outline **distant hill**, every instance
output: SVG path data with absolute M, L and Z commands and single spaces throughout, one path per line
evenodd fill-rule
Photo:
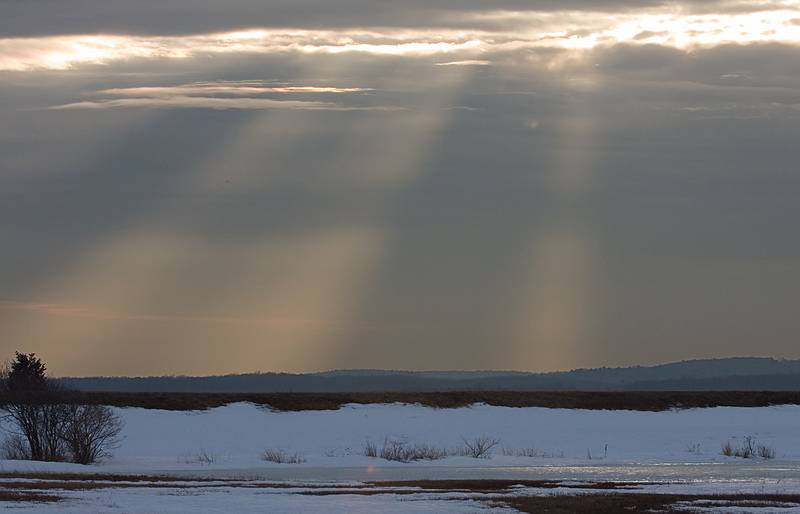
M 264 373 L 200 377 L 180 376 L 148 377 L 69 377 L 61 379 L 64 384 L 75 389 L 91 391 L 146 392 L 218 392 L 222 393 L 313 392 L 386 392 L 512 390 L 516 391 L 579 390 L 609 391 L 616 390 L 800 390 L 800 360 L 743 357 L 735 358 L 692 360 L 659 365 L 616 368 L 577 369 L 572 371 L 540 373 L 497 371 L 438 371 L 342 370 L 308 374 Z

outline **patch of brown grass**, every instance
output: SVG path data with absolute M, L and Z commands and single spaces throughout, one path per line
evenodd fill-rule
M 700 500 L 709 500 L 719 505 L 732 506 L 753 507 L 753 502 L 759 502 L 760 507 L 778 506 L 787 502 L 798 503 L 800 499 L 799 495 L 688 495 L 626 493 L 622 494 L 560 495 L 512 498 L 504 499 L 502 503 L 525 513 L 538 514 L 579 514 L 650 513 L 689 513 L 698 511 L 677 504 L 680 502 L 690 502 Z
M 396 403 L 417 404 L 438 408 L 455 408 L 480 403 L 498 406 L 612 410 L 660 411 L 674 409 L 725 406 L 752 407 L 800 403 L 800 391 L 622 391 L 618 392 L 568 391 L 457 391 L 451 392 L 323 393 L 141 393 L 119 392 L 87 392 L 77 393 L 84 402 L 114 406 L 172 410 L 203 410 L 238 402 L 249 402 L 281 411 L 334 410 L 346 404 L 369 404 Z
M 26 472 L 0 472 L 0 480 L 22 479 L 29 480 L 56 481 L 93 481 L 116 482 L 169 482 L 182 481 L 205 482 L 234 481 L 231 479 L 221 479 L 202 477 L 181 478 L 173 476 L 161 475 L 130 475 L 107 473 L 69 473 L 47 472 Z M 4 482 L 0 482 L 1 487 Z
M 63 498 L 52 494 L 48 494 L 26 491 L 8 491 L 0 490 L 0 502 L 56 502 L 62 500 Z

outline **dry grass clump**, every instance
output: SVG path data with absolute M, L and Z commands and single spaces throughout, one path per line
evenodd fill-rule
M 217 463 L 219 459 L 218 455 L 216 453 L 203 449 L 199 449 L 196 453 L 192 454 L 190 453 L 182 455 L 178 457 L 178 462 L 186 464 L 199 464 L 205 466 L 210 466 Z
M 385 438 L 383 444 L 379 447 L 374 441 L 366 440 L 364 447 L 364 455 L 368 457 L 385 459 L 390 461 L 409 462 L 424 460 L 436 460 L 451 456 L 463 456 L 475 458 L 487 459 L 491 457 L 493 449 L 499 444 L 499 440 L 486 436 L 480 436 L 469 439 L 462 438 L 463 443 L 455 448 L 448 449 L 424 443 L 412 443 L 402 438 Z
M 752 436 L 746 436 L 738 446 L 734 446 L 730 441 L 726 441 L 722 447 L 721 453 L 726 456 L 743 458 L 747 459 L 757 457 L 765 459 L 773 459 L 776 455 L 775 449 L 769 446 L 757 443 L 756 439 Z
M 306 462 L 306 458 L 301 454 L 297 452 L 288 452 L 278 449 L 265 449 L 261 457 L 264 461 L 283 464 L 300 464 Z
M 58 502 L 64 499 L 62 497 L 52 494 L 27 491 L 14 491 L 2 490 L 0 493 L 0 502 L 38 503 L 43 503 Z
M 698 496 L 670 494 L 628 493 L 624 494 L 600 494 L 558 495 L 508 498 L 501 502 L 524 513 L 539 514 L 596 514 L 619 513 L 695 513 L 699 511 L 719 507 L 730 509 L 741 509 L 747 512 L 755 512 L 763 508 L 778 509 L 796 505 L 798 497 L 786 495 L 720 495 Z
M 549 451 L 534 447 L 517 448 L 507 447 L 503 446 L 501 450 L 503 456 L 535 458 L 564 458 L 564 451 Z
M 365 442 L 364 452 L 365 456 L 376 458 L 379 457 L 386 460 L 406 463 L 415 461 L 426 460 L 436 460 L 444 458 L 448 456 L 448 450 L 427 444 L 413 444 L 401 439 L 397 439 L 385 438 L 383 444 L 380 448 L 372 441 Z

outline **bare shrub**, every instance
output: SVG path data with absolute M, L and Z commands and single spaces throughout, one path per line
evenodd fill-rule
M 758 456 L 762 458 L 767 460 L 775 458 L 776 454 L 774 448 L 764 445 L 758 445 L 756 448 L 756 452 Z
M 262 455 L 262 459 L 269 462 L 284 464 L 296 464 L 305 463 L 306 461 L 305 457 L 301 454 L 297 452 L 289 453 L 279 449 L 266 449 Z
M 740 446 L 734 454 L 735 456 L 743 458 L 751 458 L 755 455 L 754 442 L 754 438 L 751 436 L 746 436 Z
M 386 438 L 379 454 L 381 458 L 391 461 L 408 462 L 410 461 L 409 455 L 409 451 L 407 447 L 407 443 L 404 441 Z
M 412 460 L 438 460 L 447 457 L 448 453 L 446 449 L 436 447 L 431 445 L 422 444 L 412 446 Z
M 389 461 L 404 462 L 409 462 L 423 460 L 436 460 L 444 458 L 448 456 L 448 450 L 427 444 L 412 444 L 407 441 L 400 439 L 385 438 L 383 445 L 379 449 L 376 444 L 370 441 L 366 442 L 364 448 L 364 455 L 370 457 L 379 457 Z
M 722 455 L 730 457 L 734 456 L 735 451 L 733 446 L 730 441 L 725 441 L 727 442 L 723 444 L 721 454 L 722 452 Z
M 5 439 L 0 447 L 0 457 L 9 460 L 31 460 L 30 448 L 26 439 L 22 436 L 18 434 L 12 434 L 5 438 Z
M 378 458 L 378 451 L 377 446 L 374 442 L 367 440 L 364 445 L 364 455 L 368 457 L 374 458 Z
M 775 457 L 775 452 L 774 448 L 764 445 L 757 444 L 756 439 L 752 436 L 745 436 L 739 446 L 734 446 L 729 440 L 722 446 L 722 455 L 749 459 L 757 456 L 766 459 L 771 459 Z
M 457 455 L 487 459 L 491 457 L 492 449 L 499 444 L 499 440 L 491 438 L 487 436 L 480 436 L 470 439 L 462 437 L 463 445 L 455 451 Z
M 119 440 L 119 436 L 123 426 L 122 422 L 109 407 L 97 405 L 91 405 L 69 404 L 67 408 L 66 422 L 63 428 L 62 437 L 71 455 L 73 462 L 81 464 L 90 464 L 110 455 L 110 450 L 117 447 Z

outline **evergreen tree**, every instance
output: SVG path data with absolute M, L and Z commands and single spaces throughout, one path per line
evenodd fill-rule
M 7 387 L 10 392 L 28 392 L 43 391 L 47 388 L 46 365 L 33 353 L 27 354 L 16 352 L 14 361 L 11 362 L 7 380 Z

